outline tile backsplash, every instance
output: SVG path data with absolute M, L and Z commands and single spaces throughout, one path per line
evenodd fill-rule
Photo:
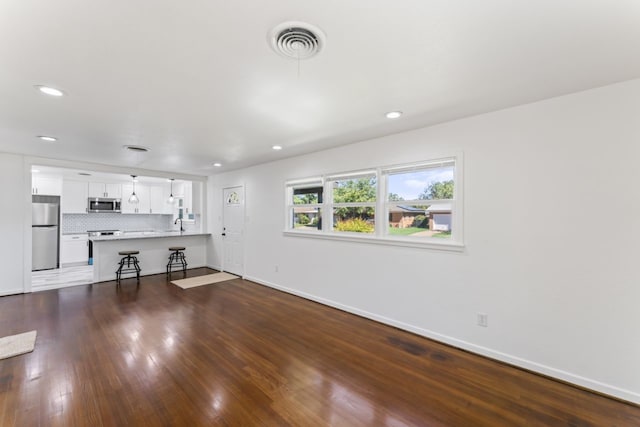
M 144 214 L 93 213 L 88 214 L 62 214 L 62 234 L 83 233 L 89 230 L 117 230 L 126 231 L 169 230 L 175 228 L 172 219 L 172 215 Z

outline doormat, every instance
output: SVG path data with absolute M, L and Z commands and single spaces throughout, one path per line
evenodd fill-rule
M 20 334 L 8 336 L 0 338 L 0 360 L 30 352 L 34 350 L 37 331 L 32 331 Z
M 200 276 L 184 279 L 179 280 L 171 281 L 171 283 L 176 285 L 183 289 L 186 289 L 220 282 L 225 281 L 231 280 L 239 278 L 238 276 L 224 272 L 220 272 L 207 275 Z

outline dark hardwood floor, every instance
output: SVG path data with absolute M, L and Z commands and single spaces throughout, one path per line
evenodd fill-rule
M 0 298 L 0 336 L 35 330 L 39 331 L 34 352 L 0 361 L 0 426 L 281 426 L 640 426 L 640 408 L 610 399 L 422 338 L 396 329 L 239 279 L 185 290 L 170 284 L 164 275 L 142 277 L 139 288 L 133 280 L 125 280 L 118 289 L 113 282 Z M 208 274 L 213 270 L 197 269 L 188 271 L 189 276 Z

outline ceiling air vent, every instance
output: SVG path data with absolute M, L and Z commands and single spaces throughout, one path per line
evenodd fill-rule
M 138 153 L 142 153 L 147 152 L 150 150 L 147 148 L 142 146 L 130 145 L 127 145 L 123 146 L 124 149 Z
M 275 27 L 269 34 L 269 41 L 273 50 L 280 55 L 287 58 L 299 60 L 304 59 L 308 59 L 319 53 L 323 48 L 325 44 L 325 35 L 319 28 L 302 22 L 291 21 L 283 23 Z

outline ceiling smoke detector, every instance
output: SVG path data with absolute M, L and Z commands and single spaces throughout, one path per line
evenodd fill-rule
M 312 25 L 306 23 L 293 21 L 280 24 L 271 30 L 268 37 L 269 42 L 273 50 L 280 55 L 286 58 L 299 60 L 311 58 L 316 55 L 324 48 L 325 42 L 325 35 L 320 29 Z

